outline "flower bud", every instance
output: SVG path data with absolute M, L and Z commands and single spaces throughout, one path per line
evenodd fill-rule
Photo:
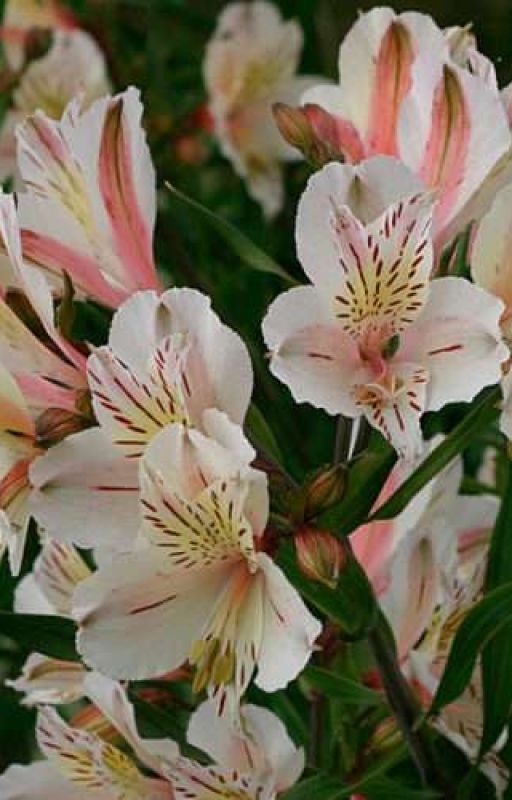
M 317 474 L 306 487 L 304 499 L 305 518 L 308 519 L 320 513 L 340 501 L 344 496 L 346 485 L 346 469 L 341 465 L 334 466 Z
M 365 748 L 368 756 L 374 757 L 385 754 L 399 745 L 402 741 L 402 736 L 395 719 L 390 717 L 383 720 L 378 724 Z
M 303 107 L 293 107 L 284 103 L 276 103 L 273 108 L 276 123 L 283 138 L 292 146 L 298 149 L 309 163 L 318 168 L 335 159 L 342 159 L 336 141 L 336 124 L 332 116 L 319 106 L 312 104 L 308 104 Z
M 345 565 L 347 558 L 342 542 L 326 531 L 303 526 L 295 535 L 295 543 L 298 563 L 300 568 L 305 575 L 313 580 L 323 583 L 330 588 L 334 588 Z

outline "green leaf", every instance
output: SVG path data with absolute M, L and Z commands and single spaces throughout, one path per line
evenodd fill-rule
M 482 669 L 484 722 L 480 753 L 481 757 L 491 748 L 500 735 L 508 721 L 512 705 L 512 623 L 503 628 L 489 643 L 482 656 Z M 486 583 L 486 592 L 507 584 L 512 585 L 512 465 L 509 461 L 507 480 L 503 496 L 503 500 L 493 533 L 488 560 Z
M 303 780 L 283 795 L 283 800 L 330 800 L 336 800 L 350 797 L 355 793 L 363 792 L 369 800 L 421 800 L 435 800 L 442 795 L 432 790 L 412 789 L 385 776 L 385 772 L 404 759 L 405 748 L 401 747 L 372 767 L 368 773 L 356 782 L 347 783 L 338 778 L 323 774 L 318 774 Z
M 275 275 L 292 285 L 298 284 L 278 263 L 262 250 L 243 233 L 233 225 L 220 217 L 197 201 L 189 197 L 167 182 L 166 187 L 170 190 L 172 196 L 183 203 L 219 234 L 232 250 L 242 261 L 258 271 Z
M 391 519 L 398 515 L 432 478 L 440 472 L 460 453 L 473 441 L 476 433 L 489 425 L 498 415 L 496 405 L 500 398 L 500 390 L 498 386 L 484 393 L 482 398 L 471 409 L 463 419 L 432 452 L 390 498 L 371 515 L 370 520 L 376 520 Z
M 377 692 L 353 680 L 319 667 L 308 666 L 301 677 L 301 682 L 308 687 L 318 691 L 332 699 L 338 700 L 345 704 L 374 706 L 383 704 L 383 697 Z
M 246 418 L 246 422 L 249 438 L 257 449 L 261 449 L 281 464 L 283 459 L 282 454 L 272 431 L 263 415 L 254 403 L 250 403 Z
M 452 644 L 447 664 L 431 708 L 431 713 L 436 713 L 444 706 L 452 702 L 464 691 L 472 676 L 479 654 L 484 651 L 490 642 L 512 622 L 512 583 L 509 583 L 488 593 L 469 613 L 460 626 Z
M 308 578 L 299 570 L 291 544 L 286 542 L 279 552 L 277 560 L 291 582 L 304 598 L 333 621 L 342 627 L 345 637 L 356 640 L 366 636 L 376 623 L 378 618 L 378 609 L 372 589 L 364 572 L 355 559 L 350 557 L 342 570 L 336 588 L 330 588 L 324 584 Z
M 422 789 L 413 789 L 402 786 L 403 784 L 388 778 L 384 777 L 372 780 L 364 785 L 364 791 L 368 800 L 397 800 L 398 797 L 401 800 L 435 800 L 442 797 L 440 793 L 432 790 Z
M 329 530 L 339 536 L 345 536 L 349 534 L 365 521 L 396 461 L 396 454 L 392 447 L 379 435 L 375 435 L 370 442 L 369 449 L 362 455 L 356 458 L 347 471 L 345 493 L 341 502 L 321 514 L 315 521 L 318 526 Z
M 75 624 L 69 619 L 57 616 L 30 614 L 22 614 L 0 611 L 0 633 L 18 644 L 26 652 L 36 652 L 57 659 L 72 661 L 81 661 L 75 646 L 76 629 Z

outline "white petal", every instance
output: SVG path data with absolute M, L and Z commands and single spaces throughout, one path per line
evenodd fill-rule
M 33 575 L 37 586 L 59 615 L 69 615 L 71 611 L 71 605 L 73 593 L 77 585 L 90 575 L 90 570 L 78 552 L 72 545 L 55 540 L 49 540 L 44 543 L 41 551 L 33 567 Z
M 505 315 L 512 314 L 512 184 L 502 189 L 497 195 L 491 208 L 478 225 L 477 232 L 472 242 L 470 257 L 472 278 L 478 285 L 501 298 L 506 306 Z
M 179 750 L 177 745 L 169 739 L 155 740 L 143 740 L 138 733 L 133 706 L 130 702 L 125 691 L 120 684 L 95 671 L 87 674 L 84 683 L 84 692 L 90 700 L 111 723 L 140 759 L 147 767 L 157 773 L 160 771 L 161 759 L 169 761 L 175 760 L 179 755 Z
M 361 415 L 350 395 L 354 374 L 360 367 L 359 353 L 353 339 L 345 333 L 320 294 L 313 286 L 293 288 L 280 295 L 271 305 L 263 322 L 264 341 L 271 352 L 271 371 L 289 388 L 297 402 L 308 402 L 333 414 L 345 414 L 352 417 Z
M 63 704 L 71 703 L 81 698 L 84 693 L 83 683 L 86 673 L 85 669 L 80 663 L 61 661 L 35 653 L 30 655 L 23 666 L 20 676 L 14 680 L 4 681 L 6 685 L 18 692 L 22 692 L 25 696 L 21 701 L 22 705 L 29 706 Z
M 79 787 L 62 775 L 48 762 L 38 762 L 26 766 L 14 765 L 9 767 L 0 777 L 0 795 L 3 800 L 103 800 L 97 793 L 92 794 L 89 789 Z
M 340 268 L 338 247 L 332 232 L 331 224 L 333 207 L 340 208 L 346 205 L 363 224 L 373 221 L 395 202 L 424 190 L 423 183 L 396 159 L 385 156 L 378 156 L 367 160 L 356 166 L 334 163 L 328 164 L 310 178 L 299 202 L 296 225 L 296 239 L 298 256 L 304 270 L 312 282 L 330 297 L 334 296 L 339 285 Z
M 256 684 L 266 691 L 274 691 L 284 687 L 297 676 L 310 659 L 315 641 L 321 632 L 322 626 L 310 613 L 297 592 L 288 581 L 281 571 L 265 553 L 259 553 L 258 560 L 266 579 L 264 597 L 265 602 L 263 638 L 258 663 L 258 672 L 256 678 Z
M 411 328 L 405 333 L 403 346 L 405 350 L 411 346 L 415 358 L 422 361 L 430 375 L 427 397 L 427 410 L 437 410 L 447 403 L 470 401 L 483 387 L 500 382 L 501 366 L 508 356 L 508 349 L 502 341 L 499 322 L 503 308 L 502 303 L 492 295 L 461 278 L 450 277 L 437 279 L 432 282 L 429 300 L 422 314 Z
M 202 629 L 226 579 L 226 571 L 221 569 L 200 572 L 200 577 L 192 570 L 174 571 L 168 574 L 162 571 L 162 559 L 153 553 L 141 553 L 128 556 L 120 556 L 112 567 L 101 569 L 77 588 L 74 601 L 74 615 L 80 625 L 78 648 L 85 661 L 105 674 L 115 678 L 141 679 L 159 676 L 179 666 L 186 660 L 193 642 L 201 637 Z
M 126 458 L 111 444 L 100 429 L 95 428 L 71 436 L 34 461 L 31 467 L 30 476 L 34 489 L 31 498 L 31 510 L 40 525 L 46 529 L 50 536 L 88 548 L 105 544 L 127 549 L 133 541 L 139 527 L 138 504 L 138 476 L 136 463 Z

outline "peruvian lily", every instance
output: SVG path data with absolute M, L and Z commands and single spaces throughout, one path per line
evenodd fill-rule
M 12 765 L 0 778 L 0 795 L 3 800 L 121 800 L 173 800 L 174 796 L 170 782 L 160 773 L 160 764 L 163 759 L 175 761 L 178 756 L 178 748 L 173 742 L 164 740 L 143 741 L 137 733 L 133 710 L 120 686 L 94 673 L 86 678 L 86 693 L 133 751 L 129 755 L 99 735 L 66 723 L 51 707 L 43 707 L 38 714 L 36 731 L 39 748 L 47 760 L 24 766 Z
M 472 243 L 470 256 L 472 277 L 475 283 L 498 297 L 505 304 L 501 319 L 502 335 L 512 349 L 512 260 L 510 249 L 512 238 L 512 184 L 502 189 L 497 195 L 491 208 L 479 224 Z M 504 405 L 501 417 L 501 429 L 508 438 L 512 438 L 512 372 L 509 361 L 502 383 Z
M 24 64 L 26 55 L 25 51 L 26 43 L 31 31 L 36 30 L 73 30 L 76 26 L 75 19 L 69 10 L 57 0 L 6 0 L 4 7 L 2 30 L 2 35 L 4 55 L 10 69 L 14 71 L 20 70 Z
M 417 688 L 427 711 L 435 694 L 445 668 L 454 637 L 466 616 L 483 594 L 490 534 L 497 509 L 490 499 L 479 497 L 466 497 L 453 508 L 458 530 L 456 562 L 438 593 L 436 608 L 421 632 L 416 647 L 408 653 L 407 670 L 410 679 Z M 490 751 L 480 761 L 480 744 L 483 732 L 483 696 L 480 664 L 476 665 L 470 681 L 464 692 L 452 703 L 444 707 L 433 723 L 441 733 L 454 743 L 494 783 L 500 799 L 509 782 L 509 771 L 501 760 L 498 754 L 506 738 L 505 730 Z
M 304 750 L 295 747 L 280 719 L 269 710 L 252 705 L 243 705 L 235 722 L 225 715 L 220 717 L 214 704 L 207 700 L 191 715 L 187 736 L 189 743 L 202 750 L 213 759 L 215 766 L 206 767 L 183 758 L 163 771 L 171 780 L 176 800 L 201 800 L 205 797 L 232 800 L 271 800 L 292 786 L 299 778 L 304 768 Z
M 17 129 L 18 147 L 18 168 L 27 191 L 19 194 L 18 204 L 24 257 L 60 282 L 64 272 L 68 273 L 78 291 L 114 308 L 137 290 L 160 288 L 153 259 L 152 242 L 156 208 L 155 175 L 141 122 L 142 108 L 137 89 L 131 88 L 121 94 L 97 100 L 84 111 L 77 99 L 67 106 L 59 122 L 38 110 Z
M 246 180 L 250 195 L 261 205 L 266 215 L 272 218 L 283 205 L 282 161 L 295 160 L 298 154 L 281 139 L 273 121 L 272 105 L 276 102 L 298 103 L 302 92 L 315 81 L 311 78 L 295 77 L 302 47 L 302 30 L 296 21 L 283 22 L 278 10 L 270 2 L 232 2 L 223 11 L 219 18 L 216 30 L 207 48 L 204 71 L 216 133 L 224 154 L 230 159 L 238 174 Z
M 78 648 L 86 662 L 114 678 L 152 678 L 174 669 L 187 660 L 196 667 L 194 690 L 208 689 L 221 711 L 228 701 L 230 709 L 239 702 L 257 666 L 256 684 L 268 692 L 286 686 L 307 663 L 321 627 L 265 550 L 265 530 L 268 514 L 267 476 L 249 466 L 256 455 L 237 426 L 223 414 L 213 409 L 203 415 L 207 435 L 179 424 L 168 426 L 150 442 L 143 459 L 141 473 L 141 502 L 144 518 L 140 551 L 118 557 L 112 567 L 100 569 L 77 588 L 74 599 L 74 615 L 79 624 Z
M 320 86 L 307 91 L 302 99 L 305 113 L 310 116 L 314 135 L 321 141 L 323 137 L 331 138 L 330 149 L 354 164 L 372 155 L 386 154 L 398 157 L 418 175 L 427 187 L 438 190 L 439 199 L 434 217 L 434 239 L 441 246 L 468 221 L 466 210 L 484 181 L 512 145 L 506 113 L 495 87 L 491 87 L 487 77 L 458 65 L 453 56 L 459 59 L 452 32 L 444 35 L 429 16 L 412 12 L 397 15 L 391 8 L 375 8 L 359 18 L 342 42 L 339 53 L 340 86 Z
M 455 462 L 426 487 L 419 497 L 421 507 L 407 520 L 395 521 L 395 547 L 386 564 L 382 564 L 377 586 L 380 603 L 395 633 L 400 658 L 406 663 L 410 653 L 422 639 L 426 639 L 425 631 L 430 628 L 432 638 L 436 620 L 440 622 L 444 614 L 443 603 L 448 586 L 454 595 L 465 592 L 467 586 L 474 586 L 477 581 L 476 570 L 480 572 L 480 585 L 486 563 L 481 551 L 486 548 L 498 510 L 495 498 L 483 496 L 463 497 L 458 494 L 462 473 L 462 463 Z
M 14 610 L 18 613 L 70 616 L 72 596 L 77 585 L 90 575 L 90 570 L 73 546 L 53 540 L 47 540 L 44 544 L 31 572 L 18 584 L 15 595 Z M 18 678 L 5 681 L 6 685 L 24 694 L 22 704 L 28 706 L 44 704 L 53 705 L 73 702 L 81 698 L 84 693 L 83 681 L 87 673 L 82 664 L 48 657 L 37 653 L 32 653 L 26 661 Z
M 0 359 L 10 373 L 2 366 L 2 401 L 3 409 L 0 432 L 0 537 L 9 550 L 11 568 L 15 574 L 20 569 L 30 514 L 30 465 L 43 449 L 73 431 L 77 431 L 89 424 L 84 403 L 87 387 L 85 369 L 86 357 L 64 338 L 55 325 L 52 295 L 44 277 L 23 262 L 20 237 L 13 197 L 8 195 L 0 195 L 0 236 L 8 255 L 11 268 L 24 289 L 44 338 L 50 342 L 49 346 L 31 331 L 4 300 L 0 298 Z
M 392 159 L 377 157 L 356 168 L 349 165 L 329 164 L 311 178 L 299 205 L 296 229 L 298 256 L 313 285 L 288 290 L 273 302 L 262 325 L 265 340 L 271 354 L 271 370 L 289 388 L 297 401 L 310 403 L 334 415 L 341 414 L 353 418 L 363 416 L 386 437 L 401 456 L 411 458 L 422 450 L 420 420 L 423 412 L 441 409 L 446 403 L 471 400 L 484 386 L 498 382 L 507 352 L 498 327 L 503 305 L 496 298 L 460 278 L 441 278 L 431 282 L 432 258 L 431 225 L 434 199 L 431 193 L 413 192 L 379 207 L 384 195 L 402 190 L 406 182 L 402 166 Z M 365 197 L 372 197 L 373 207 L 365 204 Z
M 42 57 L 31 62 L 24 71 L 12 96 L 12 107 L 7 113 L 3 122 L 0 137 L 0 177 L 16 176 L 16 145 L 15 128 L 29 115 L 41 109 L 50 119 L 60 119 L 70 101 L 80 95 L 83 108 L 88 107 L 92 101 L 109 93 L 110 89 L 104 56 L 94 39 L 84 31 L 56 31 L 49 51 Z
M 249 404 L 252 388 L 252 369 L 247 349 L 239 336 L 222 323 L 212 309 L 208 297 L 192 289 L 172 289 L 159 296 L 152 291 L 137 293 L 114 314 L 108 345 L 95 350 L 87 362 L 93 409 L 100 426 L 69 437 L 32 464 L 30 478 L 35 488 L 31 507 L 36 519 L 53 537 L 72 541 L 84 547 L 131 545 L 139 526 L 138 499 L 138 461 L 152 437 L 168 424 L 179 422 L 202 429 L 204 412 L 211 407 L 221 409 L 236 423 L 242 424 Z

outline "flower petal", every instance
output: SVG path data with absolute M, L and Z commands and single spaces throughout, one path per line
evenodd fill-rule
M 79 624 L 78 647 L 85 661 L 105 674 L 120 679 L 142 679 L 160 676 L 182 664 L 188 657 L 192 643 L 201 637 L 202 630 L 226 580 L 226 568 L 204 571 L 199 582 L 196 572 L 189 570 L 173 570 L 172 574 L 162 571 L 162 562 L 157 552 L 141 553 L 118 557 L 111 567 L 102 568 L 77 588 L 74 600 L 74 615 Z
M 27 766 L 15 765 L 10 766 L 0 777 L 0 796 L 5 800 L 94 800 L 90 790 L 73 784 L 49 763 L 41 761 L 33 763 Z
M 394 203 L 424 190 L 423 183 L 395 158 L 380 156 L 367 160 L 356 166 L 334 163 L 328 164 L 310 178 L 299 202 L 296 225 L 296 239 L 298 256 L 304 270 L 312 282 L 330 298 L 334 297 L 339 287 L 340 277 L 339 247 L 337 237 L 333 235 L 333 210 L 347 206 L 362 224 L 368 224 L 381 215 Z
M 449 277 L 437 279 L 432 282 L 429 300 L 422 314 L 411 329 L 404 334 L 404 351 L 408 350 L 425 365 L 430 375 L 426 406 L 427 410 L 437 410 L 447 403 L 470 401 L 483 387 L 500 382 L 502 364 L 508 357 L 508 349 L 502 340 L 499 323 L 503 308 L 502 302 L 478 287 L 461 278 Z
M 322 631 L 322 625 L 309 612 L 299 595 L 281 571 L 265 553 L 258 553 L 259 566 L 265 575 L 263 640 L 258 660 L 258 671 L 255 683 L 265 691 L 274 691 L 284 687 L 299 674 L 309 660 L 313 651 L 315 641 Z
M 138 479 L 136 463 L 126 458 L 110 443 L 101 430 L 96 428 L 72 435 L 35 460 L 31 465 L 30 478 L 33 488 L 30 504 L 31 511 L 40 525 L 44 527 L 52 538 L 73 542 L 85 548 L 104 545 L 119 548 L 128 548 L 136 535 L 139 523 L 138 502 Z
M 331 310 L 315 287 L 307 286 L 292 289 L 278 296 L 271 305 L 263 322 L 264 341 L 271 352 L 270 370 L 289 388 L 297 402 L 308 402 L 333 414 L 343 414 L 353 417 L 361 414 L 350 394 L 354 373 L 361 367 L 357 346 L 336 321 Z
M 30 655 L 24 664 L 20 676 L 14 680 L 5 681 L 5 685 L 16 691 L 24 694 L 21 704 L 30 707 L 41 705 L 55 705 L 71 703 L 83 697 L 84 690 L 83 683 L 86 672 L 81 664 L 53 659 L 35 653 Z

